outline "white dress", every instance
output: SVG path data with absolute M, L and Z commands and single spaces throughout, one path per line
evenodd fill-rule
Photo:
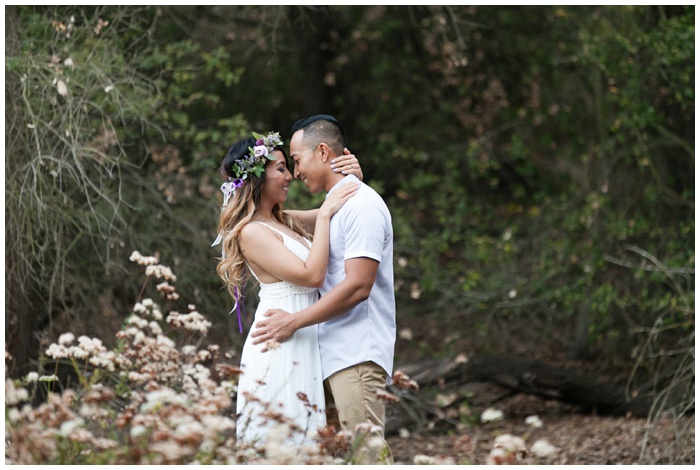
M 319 300 L 318 289 L 298 286 L 285 281 L 266 284 L 260 281 L 259 303 L 256 310 L 254 321 L 243 348 L 241 360 L 242 373 L 239 378 L 237 402 L 237 441 L 264 447 L 268 435 L 275 429 L 280 429 L 280 418 L 292 426 L 292 431 L 285 443 L 291 445 L 312 444 L 311 437 L 318 428 L 326 425 L 325 408 L 322 373 L 316 325 L 301 329 L 276 349 L 262 352 L 263 344 L 253 345 L 251 334 L 268 309 L 278 308 L 294 314 Z M 265 224 L 261 223 L 282 236 L 285 246 L 304 261 L 309 253 L 309 246 Z

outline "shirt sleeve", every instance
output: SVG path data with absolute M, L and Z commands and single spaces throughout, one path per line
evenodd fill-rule
M 380 262 L 382 261 L 382 255 L 386 238 L 386 219 L 381 209 L 371 201 L 364 200 L 355 204 L 349 205 L 347 213 L 345 217 L 345 249 L 344 260 L 363 257 L 370 258 Z

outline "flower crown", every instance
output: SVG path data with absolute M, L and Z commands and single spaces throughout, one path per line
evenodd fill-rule
M 256 140 L 254 147 L 249 147 L 249 154 L 235 161 L 232 166 L 232 170 L 236 178 L 245 180 L 251 173 L 258 177 L 265 171 L 265 166 L 269 160 L 276 160 L 276 157 L 270 153 L 278 146 L 282 146 L 283 142 L 278 132 L 270 132 L 265 136 L 252 132 L 253 136 Z
M 241 187 L 250 174 L 252 174 L 258 177 L 265 171 L 266 164 L 271 160 L 276 160 L 277 157 L 271 154 L 275 147 L 283 145 L 283 142 L 278 132 L 270 132 L 265 136 L 253 132 L 252 134 L 256 139 L 254 147 L 249 147 L 249 153 L 234 161 L 231 168 L 233 175 L 228 177 L 226 182 L 222 183 L 221 190 L 224 195 L 224 199 L 223 206 L 225 206 L 232 195 L 234 195 L 236 189 Z

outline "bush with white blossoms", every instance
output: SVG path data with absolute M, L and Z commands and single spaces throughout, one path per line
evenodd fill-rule
M 31 372 L 21 381 L 6 380 L 6 461 L 18 464 L 138 464 L 235 463 L 238 459 L 234 440 L 235 424 L 232 412 L 238 369 L 229 364 L 217 363 L 220 349 L 215 344 L 202 349 L 194 345 L 201 342 L 211 325 L 191 304 L 186 313 L 171 311 L 166 315 L 152 298 L 137 301 L 117 336 L 117 347 L 109 351 L 100 339 L 64 333 L 44 351 L 45 362 L 52 361 L 54 374 L 41 377 L 38 372 Z M 147 278 L 172 283 L 177 279 L 169 268 L 158 264 L 157 258 L 134 252 L 130 259 L 145 267 Z M 59 364 L 70 364 L 79 381 L 60 391 L 68 385 L 58 378 Z M 170 284 L 168 290 L 158 289 L 168 301 L 178 299 L 174 287 Z
M 117 346 L 111 351 L 97 338 L 64 333 L 44 351 L 44 368 L 54 373 L 30 372 L 21 380 L 5 378 L 6 464 L 101 464 L 120 465 L 143 464 L 329 464 L 352 463 L 358 439 L 350 433 L 337 432 L 329 427 L 319 430 L 312 445 L 291 449 L 281 444 L 293 430 L 281 415 L 269 413 L 279 429 L 261 449 L 238 445 L 235 440 L 235 395 L 240 368 L 220 358 L 218 345 L 199 347 L 212 324 L 190 303 L 185 313 L 172 310 L 165 314 L 163 308 L 151 298 L 137 301 L 117 335 Z M 162 281 L 155 287 L 169 305 L 180 298 L 172 283 L 177 279 L 170 269 L 158 264 L 158 258 L 134 252 L 130 259 L 145 268 L 147 281 Z M 78 381 L 59 376 L 60 364 L 71 366 Z M 409 389 L 414 385 L 407 377 L 397 375 L 397 382 Z M 11 359 L 6 350 L 6 361 Z

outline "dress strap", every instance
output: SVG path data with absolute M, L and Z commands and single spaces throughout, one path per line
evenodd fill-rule
M 268 224 L 261 221 L 252 221 L 254 222 L 262 225 L 285 237 L 289 237 L 290 236 L 281 231 L 275 228 Z
M 310 250 L 310 242 L 305 238 L 306 243 L 302 243 L 301 241 L 296 239 L 285 233 L 263 222 L 259 221 L 252 221 L 258 223 L 266 227 L 279 234 L 283 237 L 283 240 L 290 240 L 302 246 L 307 250 Z
M 246 260 L 246 265 L 248 269 L 253 276 L 258 282 L 258 283 L 262 284 L 262 283 L 255 273 L 254 271 L 248 262 Z

